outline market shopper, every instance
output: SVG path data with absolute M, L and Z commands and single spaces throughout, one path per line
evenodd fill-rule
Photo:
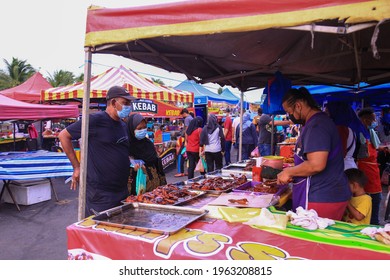
M 232 120 L 230 116 L 230 109 L 228 108 L 226 108 L 225 113 L 226 111 L 226 116 L 225 121 L 223 125 L 223 131 L 225 139 L 225 155 L 224 153 L 225 161 L 225 165 L 227 165 L 231 164 L 231 153 L 233 134 L 232 136 L 233 132 Z
M 85 214 L 88 216 L 93 214 L 92 209 L 99 212 L 120 205 L 122 200 L 128 196 L 127 184 L 129 175 L 129 166 L 130 164 L 128 154 L 129 145 L 126 124 L 122 119 L 127 117 L 131 110 L 131 101 L 135 98 L 130 96 L 129 92 L 123 88 L 118 86 L 114 86 L 109 89 L 107 93 L 107 109 L 90 115 L 89 120 L 88 149 L 88 156 L 86 186 L 86 205 Z M 81 138 L 81 119 L 61 131 L 59 137 L 63 149 L 72 164 L 73 170 L 71 189 L 76 190 L 80 175 L 80 165 L 72 145 L 72 139 L 77 139 Z
M 136 181 L 138 169 L 143 167 L 146 177 L 146 192 L 151 191 L 157 187 L 167 183 L 161 160 L 157 155 L 154 145 L 151 140 L 146 137 L 147 131 L 146 127 L 147 125 L 145 118 L 138 113 L 130 115 L 127 121 L 127 126 L 129 138 L 129 154 L 132 159 L 137 160 L 142 160 L 144 164 L 135 164 L 130 170 L 129 182 L 131 187 L 129 192 L 134 196 L 136 193 Z
M 245 112 L 243 116 L 242 143 L 242 160 L 250 159 L 251 153 L 255 148 L 257 143 L 257 139 L 256 128 L 254 124 L 250 121 L 250 117 L 249 113 Z M 240 123 L 237 127 L 236 132 L 236 136 L 235 138 L 238 143 L 240 142 Z
M 358 168 L 364 172 L 368 179 L 368 182 L 365 188 L 366 193 L 370 195 L 372 199 L 372 209 L 371 224 L 375 225 L 379 225 L 379 215 L 380 205 L 382 197 L 382 188 L 381 183 L 379 166 L 377 160 L 377 150 L 376 150 L 379 146 L 380 141 L 374 129 L 377 125 L 376 118 L 374 111 L 370 108 L 364 108 L 359 111 L 358 115 L 361 121 L 366 128 L 369 132 L 369 139 L 363 138 L 364 142 L 365 143 L 361 143 L 360 151 L 365 150 L 364 152 L 360 152 L 357 160 L 357 164 Z
M 273 120 L 271 116 L 267 114 L 262 114 L 259 120 L 258 125 L 259 129 L 258 148 L 259 152 L 261 156 L 265 156 L 272 155 L 276 150 L 276 145 L 278 137 L 277 136 L 277 131 L 276 126 L 283 126 L 290 125 L 292 122 L 288 120 Z M 273 148 L 271 144 L 272 137 L 272 133 L 273 131 Z
M 186 151 L 189 163 L 188 172 L 188 179 L 193 179 L 194 175 L 195 168 L 200 158 L 200 136 L 202 129 L 203 120 L 204 119 L 199 116 L 190 121 L 189 125 L 186 131 Z
M 225 139 L 222 127 L 218 125 L 216 116 L 213 114 L 209 114 L 208 117 L 207 123 L 202 130 L 200 140 L 200 144 L 203 148 L 202 151 L 205 155 L 207 167 L 207 171 L 210 172 L 223 168 L 223 161 L 222 154 L 224 151 L 225 143 Z
M 356 113 L 352 108 L 351 105 L 345 102 L 329 102 L 326 106 L 326 111 L 334 122 L 338 130 L 342 143 L 343 152 L 344 158 L 344 170 L 352 168 L 357 168 L 355 161 L 354 154 L 358 137 L 361 135 L 369 136 L 368 130 L 364 127 Z
M 285 168 L 282 172 L 277 175 L 277 180 L 278 184 L 286 184 L 293 181 L 293 191 L 292 196 L 293 210 L 300 206 L 306 209 L 314 209 L 320 217 L 341 220 L 351 196 L 351 192 L 348 183 L 347 178 L 344 172 L 344 167 L 341 143 L 336 126 L 326 113 L 322 112 L 306 88 L 302 87 L 298 89 L 290 89 L 284 96 L 282 100 L 282 106 L 293 122 L 299 124 L 303 125 L 301 132 L 296 144 L 294 159 L 295 163 L 294 167 Z

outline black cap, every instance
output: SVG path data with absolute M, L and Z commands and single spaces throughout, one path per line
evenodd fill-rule
M 107 93 L 106 98 L 108 100 L 119 97 L 121 97 L 131 101 L 131 100 L 135 100 L 136 98 L 130 95 L 130 93 L 124 88 L 120 86 L 114 86 L 110 88 Z
M 180 113 L 180 115 L 181 115 L 185 113 L 189 114 L 189 112 L 187 108 L 183 108 Z

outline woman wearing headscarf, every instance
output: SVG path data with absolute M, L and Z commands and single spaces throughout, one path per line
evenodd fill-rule
M 357 168 L 354 157 L 353 156 L 355 151 L 356 145 L 359 140 L 362 134 L 365 138 L 369 139 L 369 132 L 363 125 L 358 117 L 356 113 L 348 103 L 344 102 L 329 102 L 326 106 L 326 110 L 330 117 L 336 125 L 341 138 L 344 158 L 344 170 L 352 168 Z
M 200 144 L 203 148 L 202 150 L 205 154 L 207 167 L 207 171 L 210 172 L 214 171 L 216 169 L 221 169 L 223 166 L 223 158 L 222 154 L 224 151 L 225 143 L 225 139 L 222 127 L 218 124 L 216 116 L 213 114 L 208 114 L 208 120 L 206 126 L 202 130 L 200 138 Z
M 160 159 L 157 155 L 154 145 L 146 136 L 147 134 L 146 121 L 142 115 L 138 114 L 131 114 L 127 121 L 127 125 L 129 138 L 129 156 L 136 160 L 142 160 L 144 163 L 144 171 L 146 171 L 146 192 L 151 191 L 157 187 L 167 183 Z M 130 168 L 130 177 L 129 181 L 131 184 L 131 188 L 129 192 L 134 195 L 136 194 L 136 177 L 139 166 L 136 163 L 135 168 Z
M 243 116 L 243 120 L 242 141 L 242 160 L 245 160 L 250 158 L 250 156 L 251 152 L 255 149 L 257 143 L 257 139 L 256 128 L 252 121 L 250 121 L 250 117 L 249 113 L 245 112 Z M 238 144 L 240 141 L 240 123 L 235 131 L 236 135 L 236 140 Z
M 200 116 L 198 116 L 190 121 L 189 125 L 186 131 L 186 151 L 189 163 L 188 172 L 188 179 L 192 179 L 194 177 L 194 173 L 196 165 L 198 162 L 200 158 L 200 135 L 202 130 L 203 120 Z
M 315 101 L 306 88 L 302 87 L 298 89 L 292 88 L 283 96 L 282 105 L 292 122 L 302 125 L 301 132 L 297 140 L 294 157 L 295 166 L 285 168 L 277 176 L 277 184 L 286 184 L 293 181 L 292 196 L 293 210 L 300 206 L 306 210 L 313 209 L 317 212 L 320 217 L 338 220 L 341 220 L 351 197 L 351 193 L 347 178 L 344 172 L 344 165 L 341 141 L 335 124 L 326 113 L 321 111 Z

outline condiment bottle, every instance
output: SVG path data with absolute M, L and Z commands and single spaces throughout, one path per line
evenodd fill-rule
M 262 158 L 260 157 L 258 158 L 256 158 L 256 166 L 253 166 L 252 169 L 252 181 L 258 182 L 262 182 L 261 174 L 262 170 L 261 164 L 262 160 Z

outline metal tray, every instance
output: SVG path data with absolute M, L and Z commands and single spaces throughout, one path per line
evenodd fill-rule
M 247 182 L 242 185 L 234 189 L 233 188 L 233 192 L 253 194 L 254 195 L 264 195 L 269 194 L 271 193 L 262 192 L 258 192 L 247 190 L 250 188 L 260 183 L 258 182 Z M 288 185 L 282 185 L 278 187 L 278 191 L 272 195 L 276 196 L 279 196 L 285 192 L 288 188 Z
M 217 177 L 215 177 L 199 176 L 187 181 L 186 186 L 189 186 L 193 184 L 193 183 L 197 183 L 202 184 L 205 180 L 215 178 Z M 208 194 L 212 194 L 219 195 L 222 193 L 226 193 L 232 191 L 234 187 L 230 187 L 223 190 L 203 190 Z M 234 180 L 231 176 L 227 177 L 227 176 L 225 177 L 220 177 L 224 180 L 222 181 L 231 182 Z M 196 189 L 192 189 L 190 190 L 194 190 Z M 183 187 L 185 187 L 184 185 Z
M 245 172 L 244 167 L 236 166 L 229 165 L 229 166 L 222 168 L 221 171 L 223 176 L 230 176 L 230 174 L 233 174 L 237 176 L 245 175 L 248 178 L 252 178 L 252 171 L 246 171 Z
M 232 163 L 228 166 L 241 167 L 246 167 L 247 165 L 251 160 L 252 159 L 246 159 L 248 160 L 243 160 L 238 162 Z
M 92 218 L 97 224 L 105 225 L 135 230 L 165 234 L 173 234 L 182 229 L 186 226 L 207 214 L 208 210 L 195 209 L 184 207 L 160 205 L 155 204 L 131 203 L 107 210 Z
M 196 195 L 192 196 L 188 196 L 179 198 L 174 204 L 169 204 L 175 206 L 197 198 L 205 194 L 206 193 L 205 191 L 193 190 L 187 190 L 190 192 Z M 126 204 L 130 204 L 133 202 L 126 202 L 126 200 L 122 200 L 121 203 Z M 184 182 L 180 182 L 182 184 L 178 185 L 178 187 L 182 187 L 186 184 Z

